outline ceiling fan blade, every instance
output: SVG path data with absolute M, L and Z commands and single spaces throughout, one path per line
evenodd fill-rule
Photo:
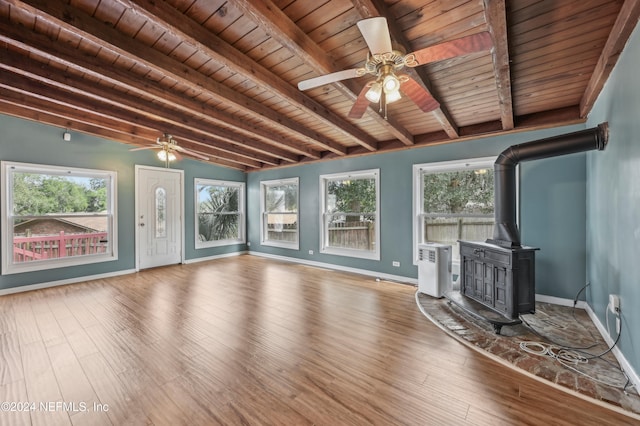
M 368 91 L 370 89 L 370 85 L 368 83 L 361 91 L 348 114 L 348 117 L 354 119 L 358 119 L 362 118 L 369 104 L 369 102 L 365 95 Z
M 157 149 L 162 147 L 158 145 L 151 145 L 149 146 L 141 147 L 129 149 L 129 151 L 138 151 L 150 149 Z
M 424 112 L 430 112 L 438 108 L 440 105 L 427 90 L 412 78 L 407 76 L 408 79 L 401 84 L 400 90 L 408 97 Z
M 441 43 L 410 53 L 405 56 L 405 61 L 406 65 L 412 67 L 464 55 L 471 53 L 492 49 L 493 45 L 492 40 L 489 32 L 483 32 Z
M 298 82 L 298 88 L 302 91 L 318 87 L 323 85 L 340 81 L 351 78 L 354 78 L 364 74 L 363 69 L 350 69 L 336 72 L 305 80 Z
M 373 18 L 365 19 L 356 23 L 369 49 L 372 54 L 387 53 L 392 51 L 391 40 L 386 18 L 382 17 L 375 17 Z
M 174 151 L 179 151 L 180 152 L 187 155 L 202 159 L 203 160 L 209 160 L 209 157 L 200 154 L 190 150 L 177 145 L 174 146 Z M 177 152 L 173 153 L 177 154 Z

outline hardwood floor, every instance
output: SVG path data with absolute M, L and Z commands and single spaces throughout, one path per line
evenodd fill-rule
M 0 418 L 1 425 L 166 425 L 252 424 L 389 425 L 637 424 L 636 420 L 569 395 L 503 367 L 456 342 L 425 319 L 415 305 L 413 286 L 376 281 L 370 278 L 246 255 L 195 264 L 159 268 L 126 276 L 0 297 L 0 401 L 5 402 Z M 8 413 L 7 407 L 26 411 Z

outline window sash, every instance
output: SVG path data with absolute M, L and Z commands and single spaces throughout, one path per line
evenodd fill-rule
M 380 198 L 379 169 L 368 170 L 334 174 L 320 176 L 321 204 L 320 238 L 321 242 L 320 253 L 379 260 L 380 258 L 380 246 L 379 242 L 380 228 Z M 373 180 L 375 195 L 375 212 L 365 208 L 357 212 L 350 212 L 332 211 L 329 198 L 329 184 L 337 182 L 354 181 L 357 180 Z
M 195 197 L 195 249 L 236 244 L 241 244 L 245 242 L 245 220 L 244 183 L 240 182 L 224 181 L 196 178 L 194 183 Z M 218 189 L 225 190 L 230 189 L 237 193 L 237 210 L 213 211 L 207 211 L 202 209 L 202 204 L 200 198 L 200 193 L 204 191 L 208 194 L 207 187 L 214 187 Z M 221 217 L 236 217 L 235 225 L 236 229 L 233 236 L 217 235 L 211 235 L 207 237 L 202 232 L 200 219 L 205 216 L 210 216 L 215 218 L 211 223 L 217 223 L 217 219 Z M 227 202 L 224 206 L 228 206 Z
M 299 178 L 292 178 L 270 181 L 261 181 L 261 219 L 260 223 L 261 231 L 261 245 L 299 250 Z M 295 194 L 295 208 L 287 207 L 287 198 L 283 199 L 281 205 L 279 204 L 276 209 L 267 207 L 270 192 L 283 187 L 289 187 L 291 194 Z M 276 220 L 277 217 L 288 218 L 292 218 L 288 220 Z
M 485 219 L 493 221 L 494 213 L 438 213 L 424 211 L 424 185 L 425 175 L 461 171 L 472 171 L 482 169 L 492 169 L 496 157 L 484 157 L 471 159 L 448 161 L 436 163 L 418 164 L 413 166 L 414 182 L 414 195 L 413 199 L 414 209 L 414 242 L 413 246 L 414 254 L 414 264 L 417 264 L 418 253 L 417 246 L 426 242 L 428 219 L 442 218 L 444 223 L 437 224 L 443 226 L 453 226 L 454 219 L 474 219 L 481 222 Z M 452 251 L 454 263 L 459 260 L 459 251 L 457 239 L 442 242 L 453 246 Z M 463 240 L 467 234 L 462 228 L 463 222 L 456 231 Z M 486 239 L 472 233 L 474 239 Z
M 117 259 L 116 188 L 117 172 L 74 168 L 2 161 L 2 173 L 4 196 L 4 204 L 1 221 L 4 238 L 2 238 L 2 274 L 10 274 L 95 263 Z M 44 214 L 17 214 L 15 200 L 16 176 L 22 174 L 32 174 L 47 178 L 55 177 L 70 178 L 64 180 L 81 184 L 80 180 L 99 179 L 104 181 L 106 210 L 101 212 L 56 212 Z M 25 228 L 23 233 L 15 228 L 31 221 L 38 221 L 31 226 L 36 228 L 37 235 L 31 235 L 31 228 Z M 94 228 L 100 224 L 100 229 Z

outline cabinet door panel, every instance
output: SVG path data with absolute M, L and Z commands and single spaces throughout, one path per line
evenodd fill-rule
M 494 297 L 495 295 L 494 305 L 496 309 L 502 312 L 507 312 L 508 308 L 508 300 L 510 292 L 507 288 L 507 276 L 508 272 L 506 268 L 496 267 L 494 268 L 495 280 L 495 288 Z
M 493 307 L 494 293 L 494 267 L 490 264 L 483 263 L 483 292 L 482 296 L 484 302 Z

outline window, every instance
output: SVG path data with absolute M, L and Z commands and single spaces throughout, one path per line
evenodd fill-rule
M 9 274 L 107 261 L 117 259 L 116 222 L 116 172 L 8 162 L 2 161 L 2 170 L 4 203 L 2 211 L 2 274 Z
M 299 249 L 299 239 L 298 224 L 299 220 L 298 207 L 298 178 L 292 178 L 290 179 L 261 182 L 261 197 L 262 215 L 261 226 L 262 244 L 272 246 L 295 249 Z
M 320 176 L 321 200 L 322 213 L 321 218 L 321 253 L 380 260 L 379 233 L 379 169 L 340 174 L 324 175 Z
M 195 247 L 200 248 L 233 244 L 244 243 L 245 239 L 244 183 L 219 181 L 203 179 L 195 179 L 196 221 L 197 226 L 196 230 Z
M 157 187 L 155 193 L 155 238 L 167 238 L 167 226 L 166 219 L 167 201 L 166 190 L 161 187 Z
M 493 165 L 495 157 L 415 165 L 413 169 L 414 183 L 414 210 L 415 214 L 414 229 L 414 262 L 417 262 L 417 245 L 428 241 L 451 245 L 453 262 L 459 262 L 459 251 L 458 240 L 482 241 L 492 237 L 494 221 L 494 182 Z

